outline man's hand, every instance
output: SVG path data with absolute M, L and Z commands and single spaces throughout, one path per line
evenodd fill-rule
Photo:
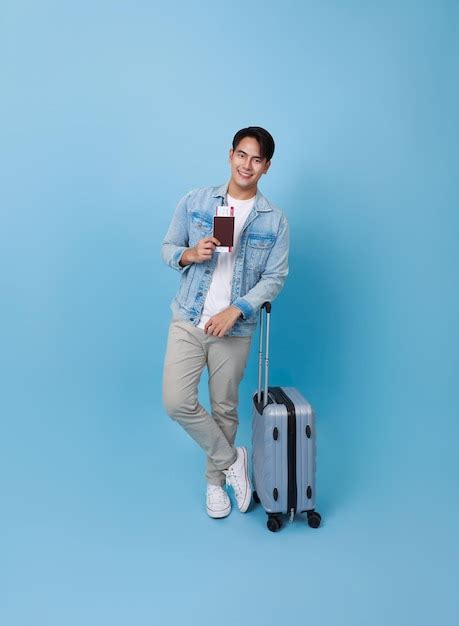
M 220 245 L 219 240 L 212 236 L 211 236 L 200 239 L 196 245 L 185 250 L 180 260 L 180 265 L 185 266 L 194 263 L 201 263 L 210 260 L 215 249 L 215 247 Z
M 205 325 L 204 329 L 207 334 L 222 337 L 227 334 L 241 315 L 241 310 L 231 304 L 230 306 L 219 313 L 211 317 Z

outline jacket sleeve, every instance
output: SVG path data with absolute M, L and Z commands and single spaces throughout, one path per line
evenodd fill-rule
M 257 284 L 243 296 L 235 299 L 231 304 L 241 310 L 244 318 L 246 319 L 256 314 L 261 306 L 266 301 L 272 302 L 280 292 L 283 287 L 289 271 L 288 263 L 289 247 L 289 226 L 284 214 L 280 221 L 275 243 L 270 251 L 265 268 Z
M 191 264 L 183 267 L 178 264 L 184 252 L 188 247 L 189 242 L 188 223 L 188 211 L 187 202 L 193 191 L 191 191 L 184 196 L 179 201 L 174 212 L 171 223 L 162 243 L 161 256 L 164 262 L 172 268 L 182 273 L 186 272 L 191 266 Z

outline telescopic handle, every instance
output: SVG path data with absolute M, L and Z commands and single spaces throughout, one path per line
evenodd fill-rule
M 260 320 L 259 343 L 258 375 L 258 389 L 257 400 L 260 405 L 261 399 L 262 373 L 263 353 L 263 309 L 266 309 L 266 338 L 265 361 L 264 381 L 263 404 L 263 409 L 268 403 L 268 384 L 269 362 L 269 342 L 270 324 L 271 302 L 264 302 L 260 309 Z

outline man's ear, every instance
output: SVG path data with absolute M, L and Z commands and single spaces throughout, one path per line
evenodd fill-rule
M 264 172 L 263 172 L 265 175 L 268 171 L 271 164 L 271 160 L 267 161 L 267 162 L 265 166 Z
M 234 151 L 233 148 L 230 148 L 229 153 L 229 162 L 231 162 Z

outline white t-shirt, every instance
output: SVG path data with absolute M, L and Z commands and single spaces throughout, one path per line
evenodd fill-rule
M 231 283 L 234 269 L 236 248 L 242 229 L 251 210 L 254 204 L 255 196 L 246 200 L 235 199 L 227 193 L 227 205 L 234 207 L 234 214 L 235 220 L 233 246 L 232 251 L 219 253 L 218 259 L 206 297 L 204 304 L 200 321 L 198 327 L 203 329 L 208 320 L 214 315 L 229 307 L 231 303 Z

